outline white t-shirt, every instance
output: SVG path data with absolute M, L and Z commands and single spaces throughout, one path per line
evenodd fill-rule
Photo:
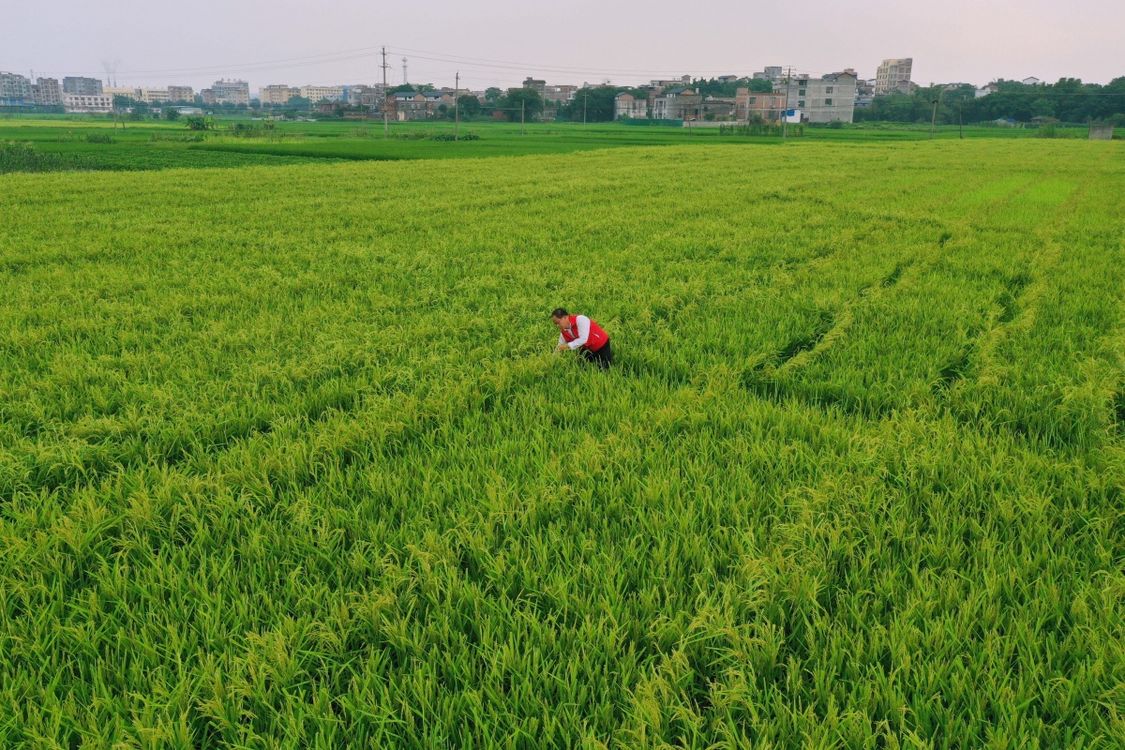
M 577 331 L 577 338 L 567 343 L 560 332 L 559 341 L 560 345 L 566 343 L 571 350 L 575 350 L 586 344 L 589 337 L 591 321 L 587 316 L 577 314 L 575 324 Z

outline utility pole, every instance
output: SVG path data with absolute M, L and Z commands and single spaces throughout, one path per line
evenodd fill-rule
M 787 69 L 785 84 L 785 101 L 782 114 L 782 135 L 783 141 L 787 136 L 787 125 L 789 106 L 788 108 L 789 100 L 791 65 Z
M 459 115 L 459 70 L 455 75 L 455 141 L 459 141 L 459 124 L 460 120 Z
M 588 92 L 584 90 L 583 107 L 583 124 L 585 127 L 587 120 L 587 106 Z
M 935 137 L 936 121 L 936 114 L 941 96 L 941 91 L 939 90 L 937 97 L 932 100 L 933 107 L 932 111 L 931 130 L 931 139 Z
M 521 135 L 526 135 L 525 122 L 525 100 L 521 99 Z
M 384 95 L 382 110 L 383 108 L 384 138 L 388 137 L 389 133 L 388 91 L 387 82 L 387 72 L 388 66 L 386 60 L 386 51 L 384 46 L 382 49 L 382 65 L 383 97 Z
M 403 70 L 403 83 L 404 85 L 408 84 L 407 67 L 407 58 L 403 56 L 402 60 Z

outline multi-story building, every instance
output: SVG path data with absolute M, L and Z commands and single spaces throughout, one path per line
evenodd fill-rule
M 785 107 L 785 97 L 783 93 L 771 93 L 750 91 L 747 87 L 741 87 L 736 90 L 735 105 L 735 116 L 737 120 L 744 122 L 755 120 L 763 120 L 769 122 L 778 122 Z
M 578 90 L 578 85 L 553 85 L 551 86 L 546 86 L 542 94 L 544 101 L 550 104 L 559 105 L 573 100 Z M 479 97 L 483 100 L 483 96 Z
M 788 88 L 782 83 L 782 91 L 786 96 L 785 102 L 788 109 L 800 110 L 802 120 L 810 123 L 853 122 L 856 93 L 856 77 L 853 73 L 842 72 L 824 75 L 820 78 L 812 78 L 807 75 L 797 75 L 789 79 Z
M 52 78 L 44 78 L 40 77 L 32 87 L 32 94 L 34 103 L 41 106 L 58 106 L 62 104 L 62 91 L 60 82 L 56 79 Z
M 535 79 L 529 76 L 523 82 L 523 88 L 535 90 L 541 97 L 545 97 L 547 85 L 545 80 Z
M 4 72 L 0 72 L 0 106 L 21 106 L 33 104 L 33 97 L 31 80 L 19 74 Z
M 68 76 L 63 78 L 63 94 L 75 94 L 91 96 L 99 95 L 103 94 L 103 89 L 102 82 L 96 78 Z
M 300 95 L 300 89 L 282 84 L 274 84 L 261 87 L 259 91 L 259 100 L 262 105 L 273 106 L 278 106 L 287 104 L 289 100 Z
M 130 99 L 134 101 L 141 101 L 142 94 L 141 89 L 132 87 L 126 87 L 108 86 L 103 89 L 103 94 L 113 97 L 121 97 Z
M 701 103 L 700 117 L 705 120 L 722 121 L 728 121 L 735 118 L 736 108 L 736 100 L 733 98 L 724 97 L 706 96 Z
M 212 104 L 239 104 L 248 105 L 250 101 L 248 82 L 241 80 L 223 80 L 215 81 L 209 91 L 211 92 Z
M 384 88 L 382 84 L 368 85 L 361 84 L 345 86 L 345 100 L 349 106 L 372 107 L 377 107 L 381 105 L 384 97 Z
M 420 120 L 429 118 L 439 111 L 440 106 L 444 105 L 448 108 L 454 106 L 454 98 L 451 91 L 427 91 L 423 92 L 409 91 L 394 92 L 387 100 L 392 103 L 388 110 L 399 120 Z
M 652 99 L 652 119 L 671 120 L 693 120 L 702 119 L 703 111 L 703 98 L 695 90 L 681 87 L 674 87 L 666 90 Z
M 299 92 L 300 96 L 307 99 L 314 104 L 323 101 L 337 102 L 345 100 L 344 86 L 326 86 L 306 85 L 300 87 Z
M 99 94 L 93 95 L 64 93 L 62 98 L 65 110 L 70 113 L 110 112 L 113 108 L 113 95 Z
M 756 72 L 752 74 L 752 79 L 759 80 L 780 81 L 783 76 L 783 70 L 781 66 L 766 66 L 763 71 Z
M 150 104 L 161 103 L 172 101 L 169 90 L 167 89 L 140 89 L 140 101 Z
M 875 79 L 857 79 L 856 99 L 855 104 L 856 108 L 862 108 L 869 107 L 872 103 L 874 96 Z
M 912 73 L 912 58 L 903 58 L 899 59 L 884 59 L 877 70 L 874 95 L 879 96 L 903 91 L 904 84 L 909 84 Z
M 620 93 L 615 98 L 615 119 L 648 119 L 648 102 L 647 98 L 639 98 L 627 93 Z
M 167 89 L 170 102 L 194 102 L 194 91 L 192 87 L 188 86 L 169 85 Z
M 691 75 L 685 75 L 678 79 L 654 79 L 649 82 L 649 87 L 653 89 L 658 93 L 662 93 L 666 89 L 682 88 L 691 85 Z

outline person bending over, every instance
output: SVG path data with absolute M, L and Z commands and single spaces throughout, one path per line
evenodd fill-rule
M 601 369 L 608 369 L 613 361 L 613 355 L 608 334 L 594 321 L 584 315 L 571 315 L 563 308 L 556 308 L 551 315 L 560 332 L 556 351 L 576 350 L 582 359 L 595 365 Z

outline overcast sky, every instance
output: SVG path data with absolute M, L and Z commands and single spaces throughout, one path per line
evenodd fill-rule
M 575 0 L 545 4 L 512 0 L 375 3 L 355 0 L 197 0 L 193 4 L 163 0 L 66 0 L 32 3 L 5 0 L 0 29 L 0 70 L 56 76 L 84 74 L 106 79 L 106 65 L 115 66 L 118 85 L 152 86 L 182 83 L 200 88 L 223 76 L 247 79 L 252 90 L 269 83 L 306 84 L 370 83 L 381 79 L 377 47 L 387 45 L 390 84 L 403 83 L 402 57 L 407 57 L 410 82 L 452 86 L 455 71 L 461 71 L 461 87 L 512 86 L 529 74 L 552 83 L 635 83 L 658 77 L 748 74 L 767 65 L 787 65 L 814 74 L 854 67 L 862 78 L 872 78 L 883 57 L 914 57 L 913 81 L 984 83 L 997 77 L 1017 79 L 1033 76 L 1052 82 L 1065 75 L 1102 83 L 1125 74 L 1125 0 L 951 0 L 909 3 L 884 0 L 779 2 L 767 3 L 727 0 L 696 2 Z

